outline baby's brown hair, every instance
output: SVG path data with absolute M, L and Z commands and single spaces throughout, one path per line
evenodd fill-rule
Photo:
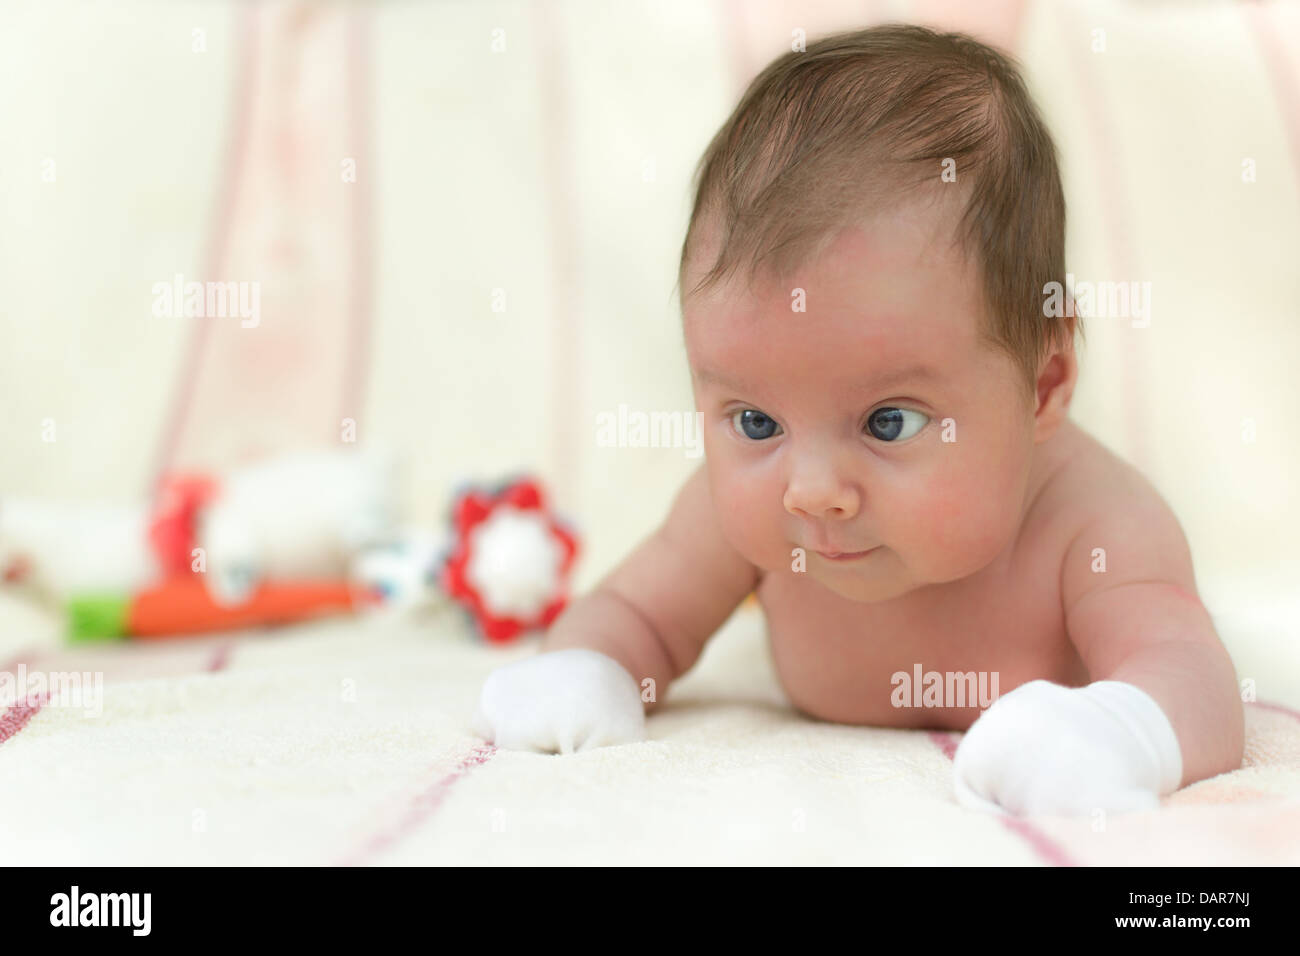
M 1072 320 L 1044 315 L 1044 285 L 1064 282 L 1065 203 L 1053 142 L 1011 58 L 966 35 L 897 23 L 828 36 L 775 59 L 752 81 L 735 110 L 712 139 L 695 170 L 695 198 L 679 267 L 679 284 L 701 229 L 716 230 L 719 251 L 714 265 L 683 297 L 708 289 L 747 262 L 750 281 L 761 271 L 784 278 L 815 254 L 841 229 L 910 196 L 918 186 L 961 190 L 965 198 L 957 239 L 981 269 L 987 316 L 980 335 L 1012 358 L 1033 393 L 1039 363 L 1051 344 L 1072 342 Z M 944 169 L 955 172 L 956 182 L 943 180 Z

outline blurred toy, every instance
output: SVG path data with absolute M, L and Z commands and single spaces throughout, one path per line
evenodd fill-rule
M 577 538 L 548 511 L 538 482 L 524 477 L 495 490 L 469 488 L 458 495 L 452 509 L 456 539 L 455 550 L 443 569 L 443 589 L 470 611 L 481 633 L 491 642 L 507 642 L 527 630 L 547 628 L 567 602 L 567 580 L 577 554 Z
M 135 592 L 160 579 L 163 572 L 148 539 L 149 510 L 145 505 L 126 506 L 7 497 L 0 501 L 0 576 L 5 583 L 28 591 L 46 603 L 58 603 L 73 594 L 88 591 Z
M 322 613 L 374 609 L 398 614 L 455 601 L 468 610 L 483 637 L 503 643 L 529 630 L 546 628 L 566 605 L 568 579 L 578 551 L 577 538 L 548 511 L 539 482 L 524 477 L 495 488 L 468 488 L 456 496 L 448 533 L 397 526 L 397 465 L 391 453 L 369 452 L 294 452 L 218 475 L 179 472 L 164 478 L 151 505 L 115 507 L 7 499 L 0 503 L 0 583 L 29 587 L 65 609 L 71 639 L 167 636 L 289 622 Z
M 348 453 L 336 451 L 302 452 L 283 455 L 230 472 L 198 513 L 195 542 L 205 551 L 208 583 L 217 602 L 229 605 L 241 604 L 262 580 L 346 579 L 351 562 L 365 550 L 392 541 L 398 534 L 398 471 L 395 457 L 386 451 L 372 449 Z
M 411 529 L 400 534 L 393 542 L 366 550 L 352 562 L 351 578 L 362 586 L 381 595 L 383 608 L 400 613 L 421 609 L 444 602 L 448 596 L 440 589 L 440 572 L 449 548 L 447 536 L 439 536 L 422 529 Z
M 344 582 L 295 582 L 258 585 L 246 601 L 234 607 L 216 602 L 199 576 L 177 577 L 133 595 L 93 594 L 75 596 L 67 603 L 68 637 L 74 641 L 102 640 L 127 636 L 150 639 L 185 634 L 290 623 L 323 614 L 345 612 L 381 601 L 381 596 Z
M 214 478 L 204 475 L 181 475 L 165 476 L 159 487 L 150 520 L 148 535 L 151 546 L 164 576 L 186 576 L 193 570 L 195 550 L 198 546 L 196 528 L 200 511 L 217 495 L 221 484 Z
M 396 459 L 384 450 L 292 452 L 217 475 L 185 473 L 165 476 L 155 500 L 144 505 L 118 506 L 6 498 L 0 504 L 0 576 L 9 583 L 26 584 L 55 602 L 86 593 L 137 594 L 171 577 L 202 573 L 216 601 L 232 606 L 243 603 L 261 581 L 346 580 L 351 562 L 364 550 L 397 538 L 398 489 Z

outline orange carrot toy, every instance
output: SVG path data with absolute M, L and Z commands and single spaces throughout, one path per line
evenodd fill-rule
M 382 600 L 378 594 L 341 581 L 309 581 L 286 583 L 262 583 L 244 603 L 230 607 L 214 602 L 200 577 L 176 577 L 129 597 L 116 594 L 79 595 L 68 601 L 69 639 L 84 641 L 130 636 L 149 640 L 177 635 L 281 624 L 329 613 L 345 613 Z

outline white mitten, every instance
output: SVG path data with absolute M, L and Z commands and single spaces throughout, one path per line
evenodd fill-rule
M 967 732 L 954 757 L 954 778 L 958 803 L 968 808 L 997 813 L 1086 815 L 1098 809 L 1120 812 L 1156 808 L 1160 797 L 1177 789 L 1182 777 L 1182 755 L 1173 727 L 1157 703 L 1136 685 L 1117 681 L 1100 681 L 1081 688 L 1069 688 L 1040 679 L 1020 686 L 998 698 Z
M 474 732 L 504 749 L 566 754 L 597 747 L 645 739 L 645 716 L 638 683 L 623 666 L 605 654 L 587 649 L 569 649 L 545 653 L 495 669 L 486 679 L 472 724 Z
M 473 731 L 506 750 L 536 750 L 540 753 L 566 753 L 645 739 L 645 713 L 638 684 L 620 663 L 596 650 L 576 649 L 556 650 L 503 666 L 487 675 L 473 720 Z

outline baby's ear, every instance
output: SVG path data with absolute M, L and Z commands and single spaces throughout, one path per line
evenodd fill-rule
M 1035 413 L 1035 442 L 1041 442 L 1050 437 L 1067 417 L 1074 386 L 1077 380 L 1078 368 L 1071 334 L 1066 340 L 1054 344 L 1051 351 L 1041 364 L 1035 386 L 1037 402 Z

